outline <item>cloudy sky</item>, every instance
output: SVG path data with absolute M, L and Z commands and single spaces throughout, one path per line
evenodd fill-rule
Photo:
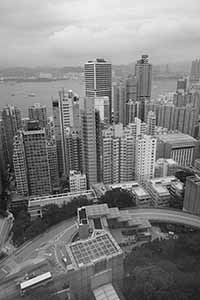
M 51 66 L 74 65 L 82 65 L 87 59 L 97 57 L 105 57 L 115 63 L 128 63 L 136 60 L 144 52 L 150 54 L 152 62 L 162 63 L 189 60 L 200 56 L 200 0 L 194 0 L 79 0 L 0 0 L 0 66 L 30 66 L 47 65 Z

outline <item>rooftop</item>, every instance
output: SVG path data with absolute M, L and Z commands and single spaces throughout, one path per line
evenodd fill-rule
M 86 240 L 81 240 L 73 243 L 67 246 L 67 248 L 70 258 L 75 269 L 79 268 L 85 265 L 90 264 L 107 257 L 117 255 L 122 253 L 123 252 L 109 232 L 102 231 L 102 233 L 94 237 L 92 237 Z
M 165 134 L 162 134 L 158 136 L 159 140 L 160 140 L 165 143 L 168 143 L 172 145 L 189 144 L 194 146 L 197 141 L 196 139 L 195 139 L 191 136 L 186 134 L 180 133 L 169 133 Z
M 104 285 L 97 288 L 98 289 L 93 290 L 93 294 L 94 294 L 96 300 L 118 300 L 120 299 L 117 294 L 113 286 L 109 282 L 109 284 Z
M 87 216 L 88 218 L 98 216 L 105 216 L 109 214 L 109 209 L 107 204 L 101 204 L 97 205 L 90 205 L 85 207 Z
M 166 187 L 163 186 L 159 184 L 155 185 L 157 184 L 153 185 L 154 190 L 160 195 L 170 195 L 170 194 Z
M 137 195 L 135 196 L 141 197 L 145 197 L 149 196 L 149 193 L 141 187 L 137 187 L 133 189 L 133 192 Z

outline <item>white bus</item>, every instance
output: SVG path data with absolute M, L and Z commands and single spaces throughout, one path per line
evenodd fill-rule
M 26 291 L 31 289 L 37 286 L 40 286 L 47 283 L 48 282 L 52 280 L 52 276 L 50 272 L 47 272 L 40 275 L 27 280 L 20 283 L 20 290 L 21 296 L 25 296 L 24 295 Z

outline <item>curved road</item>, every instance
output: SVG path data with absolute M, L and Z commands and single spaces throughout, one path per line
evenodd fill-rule
M 186 225 L 200 229 L 200 217 L 195 215 L 190 214 L 185 212 L 172 210 L 162 209 L 149 208 L 147 209 L 129 209 L 129 213 L 134 217 L 143 217 L 149 220 L 150 221 L 158 221 L 176 223 Z

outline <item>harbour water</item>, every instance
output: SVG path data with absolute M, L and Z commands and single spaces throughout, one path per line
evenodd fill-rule
M 28 107 L 34 103 L 40 103 L 46 105 L 48 110 L 49 115 L 51 115 L 52 109 L 52 98 L 54 99 L 58 98 L 58 91 L 63 88 L 66 90 L 72 90 L 76 93 L 81 97 L 85 96 L 84 95 L 84 83 L 78 80 L 59 80 L 61 81 L 38 82 L 4 82 L 0 84 L 0 110 L 7 104 L 14 104 L 19 107 L 22 111 L 23 116 L 27 116 Z M 176 80 L 170 79 L 163 80 L 159 80 L 153 81 L 152 88 L 152 98 L 155 98 L 161 94 L 169 92 L 174 92 L 176 88 Z

